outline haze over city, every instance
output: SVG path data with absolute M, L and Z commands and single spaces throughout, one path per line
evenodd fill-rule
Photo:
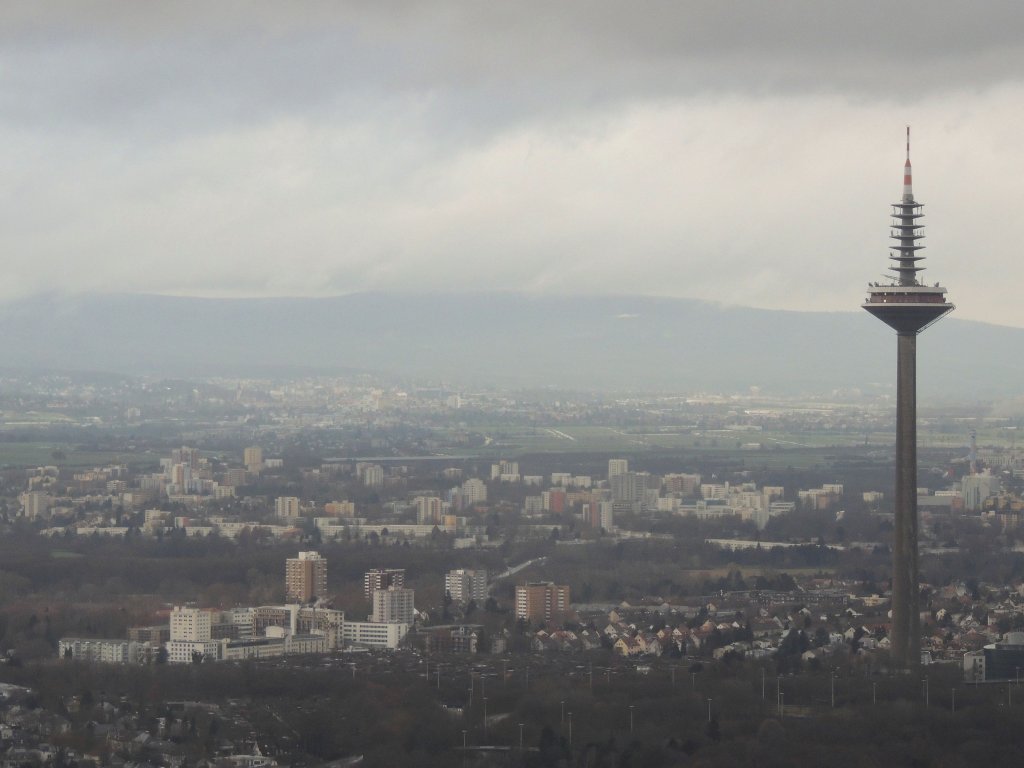
M 1024 8 L 1008 3 L 597 2 L 83 2 L 62 6 L 17 0 L 0 5 L 0 707 L 0 768 L 570 768 L 788 766 L 959 768 L 1024 764 L 1024 452 L 1024 308 L 1014 227 L 1024 158 L 1017 135 L 1024 102 Z
M 886 249 L 887 204 L 897 198 L 903 124 L 913 124 L 918 196 L 929 205 L 930 268 L 956 290 L 959 318 L 1024 326 L 1024 310 L 1014 294 L 1022 273 L 1014 242 L 992 223 L 1014 219 L 1024 157 L 1016 130 L 1024 103 L 1022 11 L 1016 3 L 863 3 L 825 7 L 815 3 L 649 3 L 638 9 L 615 3 L 518 4 L 513 8 L 452 3 L 142 4 L 91 2 L 62 7 L 12 1 L 0 8 L 0 160 L 4 181 L 0 244 L 5 256 L 2 296 L 106 292 L 225 296 L 326 296 L 369 290 L 400 292 L 508 290 L 539 294 L 655 294 L 771 308 L 854 312 Z

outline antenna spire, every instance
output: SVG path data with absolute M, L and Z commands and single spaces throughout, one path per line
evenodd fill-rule
M 903 201 L 905 203 L 913 202 L 912 179 L 912 171 L 910 157 L 910 127 L 908 124 L 907 129 L 906 158 L 904 170 Z

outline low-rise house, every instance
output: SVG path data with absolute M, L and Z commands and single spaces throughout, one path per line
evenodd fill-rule
M 627 657 L 633 657 L 638 656 L 643 653 L 644 649 L 642 645 L 633 637 L 624 636 L 619 638 L 613 646 L 613 651 L 617 654 Z

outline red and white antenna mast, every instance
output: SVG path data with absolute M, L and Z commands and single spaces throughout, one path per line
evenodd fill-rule
M 912 170 L 910 158 L 910 126 L 907 126 L 906 153 L 906 158 L 904 170 L 903 199 L 903 203 L 908 203 L 913 202 L 912 179 Z

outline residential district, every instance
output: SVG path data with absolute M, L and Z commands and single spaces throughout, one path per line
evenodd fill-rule
M 44 461 L 9 460 L 0 472 L 0 599 L 4 608 L 0 649 L 10 681 L 0 691 L 0 766 L 82 761 L 182 766 L 196 757 L 182 747 L 198 722 L 232 722 L 230 730 L 206 740 L 203 755 L 250 768 L 271 765 L 286 747 L 263 738 L 268 728 L 243 700 L 169 700 L 163 713 L 143 721 L 123 701 L 94 692 L 57 701 L 27 685 L 18 670 L 189 670 L 193 686 L 234 670 L 323 668 L 435 674 L 442 693 L 441 667 L 486 665 L 529 686 L 529 675 L 582 667 L 590 678 L 663 673 L 754 664 L 776 676 L 839 669 L 871 675 L 886 669 L 890 619 L 891 462 L 873 405 L 800 407 L 747 397 L 527 403 L 503 396 L 326 388 L 316 383 L 192 390 L 90 391 L 49 384 L 38 388 L 6 416 L 9 455 L 43 455 Z M 1024 572 L 1019 570 L 1024 463 L 1016 456 L 1013 421 L 972 418 L 984 436 L 979 442 L 962 420 L 933 418 L 917 496 L 921 518 L 923 669 L 953 670 L 964 687 L 1017 683 L 1024 664 Z M 191 415 L 148 435 L 143 407 L 163 418 L 179 406 Z M 445 710 L 469 716 L 473 692 L 444 695 Z M 74 741 L 84 721 L 91 724 L 87 743 Z M 452 431 L 452 414 L 467 421 Z M 39 414 L 67 414 L 56 423 Z
M 134 473 L 124 463 L 74 472 L 69 480 L 57 465 L 28 470 L 19 516 L 39 524 L 43 536 L 206 537 L 273 539 L 305 545 L 333 540 L 412 544 L 444 536 L 453 549 L 498 547 L 510 537 L 552 539 L 568 546 L 660 535 L 616 526 L 614 520 L 680 517 L 746 523 L 752 537 L 708 537 L 706 544 L 727 550 L 788 548 L 815 543 L 760 538 L 773 519 L 800 509 L 844 519 L 844 485 L 834 482 L 795 491 L 748 481 L 707 481 L 697 473 L 634 471 L 625 458 L 610 459 L 604 477 L 554 471 L 546 475 L 521 473 L 518 461 L 493 462 L 486 477 L 466 477 L 462 467 L 442 467 L 436 474 L 444 492 L 422 487 L 412 465 L 333 461 L 299 469 L 304 485 L 326 478 L 376 492 L 375 503 L 283 496 L 249 495 L 263 483 L 276 487 L 293 468 L 250 445 L 234 465 L 183 446 L 160 460 L 159 472 Z M 736 654 L 758 659 L 774 654 L 785 641 L 802 645 L 802 660 L 813 664 L 838 649 L 866 652 L 887 648 L 888 599 L 883 588 L 867 594 L 863 584 L 821 577 L 787 583 L 787 589 L 730 589 L 684 603 L 571 602 L 569 585 L 527 580 L 515 586 L 513 618 L 532 629 L 530 649 L 573 652 L 609 648 L 622 656 Z M 396 649 L 402 644 L 470 652 L 505 653 L 513 630 L 484 638 L 482 625 L 435 626 L 429 611 L 417 611 L 402 568 L 373 569 L 364 575 L 363 592 L 372 612 L 355 620 L 334 607 L 328 588 L 327 559 L 315 550 L 302 550 L 283 564 L 285 603 L 214 610 L 200 606 L 169 607 L 164 624 L 129 628 L 127 638 L 61 638 L 57 651 L 60 658 L 125 663 L 221 661 L 328 652 L 349 648 Z M 925 662 L 962 660 L 969 680 L 994 679 L 1024 663 L 1024 635 L 1003 631 L 1024 622 L 1021 585 L 994 589 L 956 585 L 924 586 L 931 606 L 922 620 L 935 631 L 928 639 Z M 977 458 L 958 482 L 918 493 L 926 529 L 954 516 L 970 515 L 1006 530 L 1016 528 L 1022 505 L 991 470 L 977 471 Z M 482 606 L 493 596 L 486 569 L 454 569 L 445 575 L 441 594 L 457 607 Z M 872 516 L 884 518 L 882 492 L 868 489 L 859 500 Z M 881 541 L 844 541 L 817 545 L 835 549 L 872 551 L 883 548 Z M 1009 477 L 1020 479 L 1022 469 L 1009 466 Z

